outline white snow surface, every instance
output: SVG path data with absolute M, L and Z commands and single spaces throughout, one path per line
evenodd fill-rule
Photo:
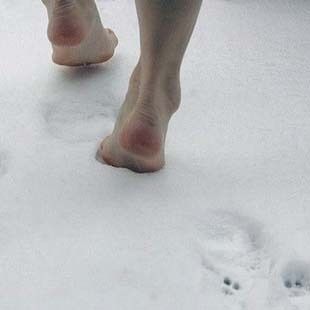
M 98 1 L 104 23 L 117 31 L 120 42 L 115 58 L 104 65 L 75 69 L 60 67 L 52 64 L 50 58 L 51 49 L 46 37 L 46 12 L 40 1 L 1 0 L 0 56 L 0 310 L 7 310 L 203 310 L 310 310 L 310 143 L 310 0 L 205 0 L 182 70 L 183 97 L 182 106 L 171 122 L 167 143 L 167 163 L 165 169 L 155 174 L 136 174 L 128 170 L 109 167 L 96 161 L 95 156 L 100 139 L 110 132 L 127 88 L 128 79 L 139 54 L 139 42 L 137 21 L 133 0 Z

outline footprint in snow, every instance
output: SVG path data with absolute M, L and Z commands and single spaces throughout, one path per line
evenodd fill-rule
M 97 101 L 93 102 L 81 100 L 72 99 L 67 101 L 63 100 L 50 102 L 47 104 L 47 108 L 44 115 L 47 130 L 52 136 L 70 143 L 96 141 L 102 138 L 112 127 L 116 117 L 116 113 L 111 105 L 102 103 L 101 101 Z
M 114 73 L 101 72 L 111 69 L 99 67 L 79 68 L 66 71 L 52 77 L 55 79 L 49 82 L 44 93 L 44 99 L 42 99 L 41 110 L 47 132 L 58 139 L 71 143 L 88 142 L 97 142 L 113 129 L 113 124 L 117 116 L 117 112 L 120 104 L 122 103 L 121 92 L 115 91 L 120 88 L 120 84 L 112 85 L 116 82 L 109 75 Z
M 268 267 L 268 260 L 265 255 L 265 238 L 260 224 L 254 220 L 245 216 L 228 212 L 215 212 L 208 215 L 208 220 L 205 224 L 205 229 L 203 238 L 200 243 L 202 262 L 205 274 L 204 281 L 216 281 L 224 294 L 229 296 L 232 295 L 246 294 L 252 288 L 255 277 L 259 272 L 263 272 L 265 267 Z

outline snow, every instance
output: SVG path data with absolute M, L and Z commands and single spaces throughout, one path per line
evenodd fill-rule
M 139 43 L 134 4 L 131 0 L 99 1 L 104 24 L 116 30 L 121 41 L 115 58 L 103 66 L 73 69 L 54 66 L 50 60 L 50 46 L 46 39 L 46 13 L 40 1 L 1 0 L 0 87 L 0 310 L 7 310 L 124 310 L 181 309 L 244 310 L 310 310 L 310 304 L 310 90 L 309 86 L 310 74 L 310 2 L 305 0 L 257 0 L 211 0 L 204 2 L 198 23 L 182 71 L 183 93 L 182 106 L 171 122 L 167 143 L 167 164 L 164 170 L 154 174 L 139 175 L 124 169 L 116 169 L 97 162 L 95 156 L 99 141 L 111 131 L 118 109 L 125 95 L 128 79 L 137 59 Z

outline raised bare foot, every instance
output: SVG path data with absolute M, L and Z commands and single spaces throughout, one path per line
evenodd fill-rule
M 49 18 L 48 37 L 52 44 L 53 48 L 53 54 L 52 58 L 54 62 L 61 65 L 74 66 L 99 63 L 104 62 L 111 58 L 118 43 L 117 37 L 112 30 L 104 28 L 101 22 L 98 10 L 94 0 L 42 0 L 47 7 Z
M 161 76 L 154 80 L 147 82 L 141 71 L 139 64 L 134 71 L 131 78 L 127 95 L 118 117 L 113 133 L 102 142 L 98 154 L 108 164 L 118 167 L 125 167 L 137 172 L 153 172 L 162 168 L 165 163 L 165 141 L 169 120 L 178 107 L 180 100 L 180 87 L 178 75 Z

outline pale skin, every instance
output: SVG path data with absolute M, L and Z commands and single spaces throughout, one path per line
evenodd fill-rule
M 136 67 L 131 77 L 127 94 L 125 101 L 120 111 L 112 134 L 104 139 L 99 148 L 98 154 L 108 165 L 127 168 L 137 172 L 153 172 L 161 169 L 165 163 L 165 142 L 169 121 L 178 108 L 181 101 L 180 70 L 184 55 L 195 25 L 200 8 L 202 0 L 136 0 L 136 5 L 140 28 L 140 37 L 141 53 Z M 42 0 L 47 9 L 49 18 L 48 36 L 53 48 L 53 61 L 61 65 L 74 66 L 106 62 L 111 58 L 118 43 L 118 39 L 112 30 L 103 27 L 96 4 L 94 0 Z

